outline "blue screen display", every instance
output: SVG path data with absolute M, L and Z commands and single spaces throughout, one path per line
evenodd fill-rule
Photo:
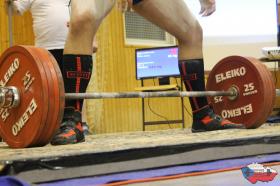
M 178 65 L 178 49 L 177 45 L 172 47 L 154 48 L 138 49 L 136 51 L 136 79 L 152 78 L 159 77 L 174 76 L 178 76 L 180 75 Z

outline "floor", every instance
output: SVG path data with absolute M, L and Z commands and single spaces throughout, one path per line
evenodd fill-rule
M 97 135 L 88 135 L 85 143 L 63 146 L 65 147 L 48 145 L 43 147 L 20 149 L 11 149 L 4 143 L 0 143 L 0 174 L 13 176 L 31 183 L 40 183 L 53 182 L 64 179 L 72 179 L 84 177 L 93 178 L 99 178 L 105 175 L 113 175 L 121 173 L 137 171 L 143 171 L 157 168 L 172 167 L 182 165 L 193 165 L 227 159 L 238 158 L 263 155 L 276 153 L 280 153 L 280 125 L 276 124 L 266 124 L 259 128 L 250 130 L 238 129 L 200 133 L 191 133 L 190 129 L 180 129 L 160 131 L 142 132 L 137 132 Z M 192 181 L 192 184 L 206 184 L 203 180 L 207 178 L 207 184 L 223 184 L 229 181 L 236 184 L 246 182 L 242 177 L 237 180 L 240 171 L 227 172 L 220 173 L 216 176 L 211 174 L 202 176 L 190 177 L 178 179 L 178 183 Z M 166 183 L 171 182 L 175 180 L 168 180 Z M 150 184 L 157 184 L 157 182 L 149 183 Z M 228 179 L 233 177 L 233 181 Z

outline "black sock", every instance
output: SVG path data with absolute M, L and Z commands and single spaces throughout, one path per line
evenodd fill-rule
M 63 56 L 63 75 L 65 90 L 66 93 L 85 93 L 92 74 L 92 56 L 90 55 L 72 55 L 68 54 Z M 83 99 L 79 100 L 65 100 L 65 107 L 68 108 L 70 107 L 81 112 L 83 104 Z
M 205 91 L 205 82 L 204 77 L 205 79 L 204 68 L 204 63 L 203 59 L 191 59 L 187 60 L 180 60 L 179 63 L 179 67 L 182 80 L 183 81 L 187 91 Z M 207 115 L 207 114 L 210 110 L 208 102 L 207 97 L 191 97 L 189 98 L 193 114 L 193 118 L 196 119 L 200 119 Z

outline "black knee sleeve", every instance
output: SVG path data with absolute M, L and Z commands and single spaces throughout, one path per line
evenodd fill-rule
M 53 56 L 56 60 L 59 66 L 61 73 L 63 70 L 63 49 L 51 49 L 53 50 L 49 50 L 49 51 Z
M 179 61 L 179 68 L 182 80 L 184 83 L 187 91 L 205 91 L 204 68 L 204 64 L 203 59 L 191 59 L 189 60 L 183 60 Z M 201 109 L 206 106 L 208 106 L 208 102 L 206 97 L 191 97 L 190 100 L 193 112 L 194 112 Z
M 92 56 L 90 55 L 64 55 L 63 58 L 63 76 L 65 88 L 65 92 L 68 93 L 82 93 L 86 92 L 87 87 L 91 77 L 92 71 Z M 73 107 L 77 110 L 81 111 L 83 104 L 83 100 L 66 100 L 65 105 L 65 107 Z

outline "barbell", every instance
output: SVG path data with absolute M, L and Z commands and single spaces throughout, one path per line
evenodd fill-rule
M 211 71 L 207 80 L 207 91 L 194 92 L 176 91 L 145 92 L 114 92 L 72 93 L 65 93 L 62 75 L 55 59 L 47 50 L 38 47 L 18 45 L 9 48 L 4 52 L 0 58 L 0 135 L 9 146 L 13 148 L 19 148 L 39 146 L 43 146 L 49 143 L 55 132 L 58 128 L 63 116 L 64 104 L 65 99 L 94 99 L 117 98 L 135 98 L 158 97 L 202 97 L 207 96 L 216 113 L 237 123 L 242 123 L 248 128 L 256 128 L 263 124 L 272 111 L 274 105 L 276 94 L 278 95 L 280 91 L 275 89 L 274 81 L 270 72 L 267 67 L 254 58 L 238 56 L 230 56 L 223 59 L 215 65 Z

